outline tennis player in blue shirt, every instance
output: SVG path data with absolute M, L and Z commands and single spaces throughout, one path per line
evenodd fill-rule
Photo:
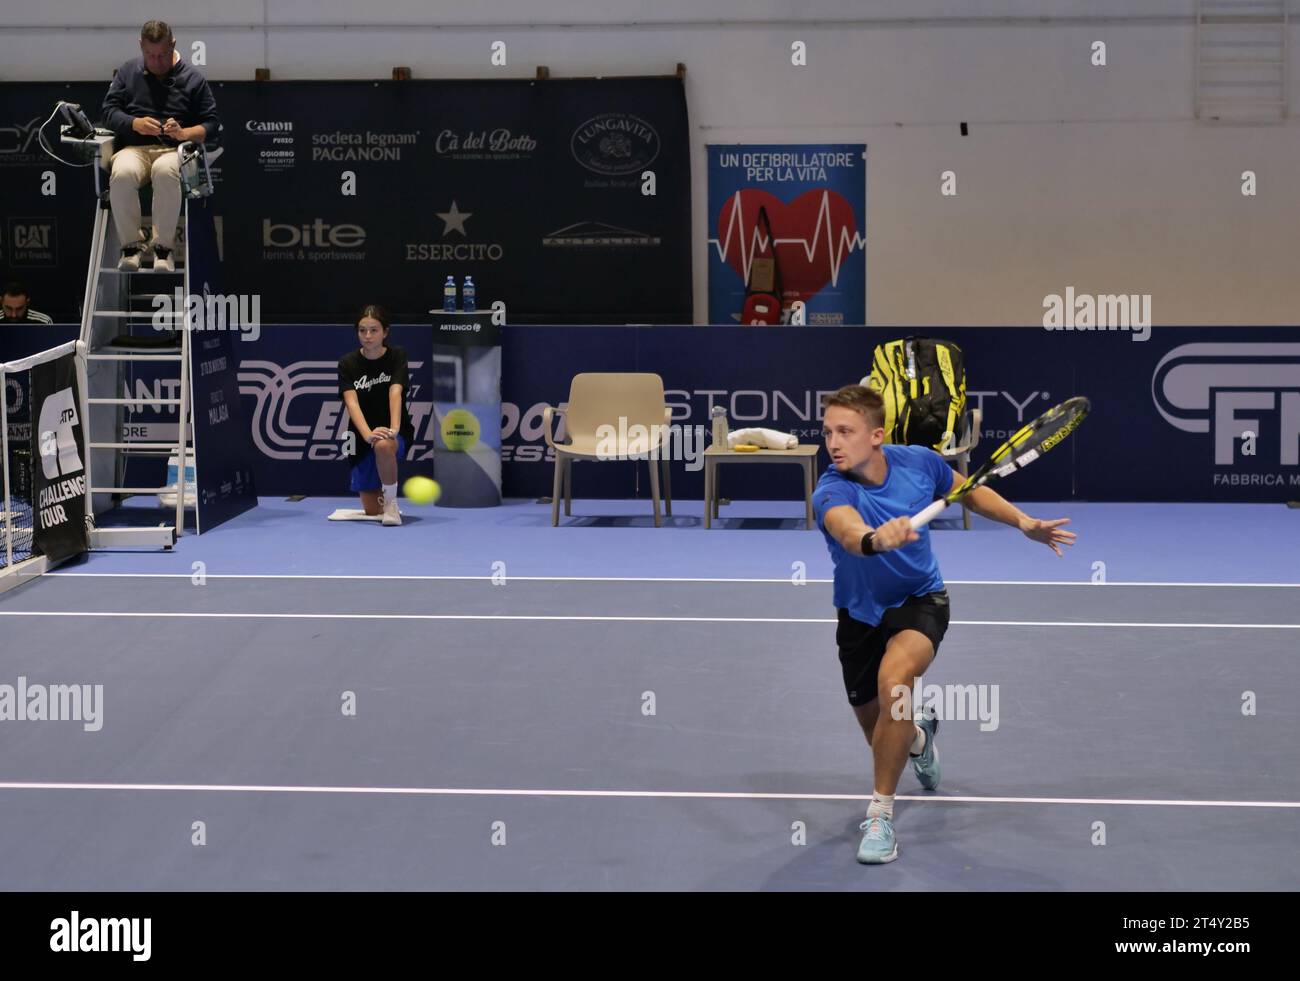
M 838 609 L 837 644 L 848 698 L 874 756 L 874 788 L 857 857 L 864 864 L 892 863 L 899 855 L 892 819 L 897 785 L 908 759 L 923 787 L 934 790 L 941 773 L 935 741 L 940 721 L 930 709 L 913 714 L 910 698 L 915 684 L 933 661 L 949 622 L 949 599 L 931 545 L 928 527 L 916 532 L 908 518 L 964 482 L 939 454 L 928 447 L 884 444 L 884 408 L 880 394 L 864 386 L 850 384 L 826 398 L 823 431 L 832 464 L 821 477 L 813 496 L 814 509 L 835 566 L 833 602 Z M 1061 528 L 1069 519 L 1045 521 L 1029 517 L 986 485 L 968 494 L 966 502 L 975 513 L 1018 528 L 1028 537 L 1062 555 L 1061 545 L 1073 545 L 1076 535 Z

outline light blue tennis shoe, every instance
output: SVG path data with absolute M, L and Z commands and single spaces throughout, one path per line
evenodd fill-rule
M 929 790 L 936 790 L 939 784 L 941 773 L 936 743 L 939 720 L 933 706 L 925 706 L 922 710 L 922 717 L 915 724 L 926 733 L 926 748 L 921 754 L 910 757 L 913 769 L 923 788 Z
M 864 864 L 883 864 L 895 861 L 899 857 L 892 819 L 883 816 L 869 817 L 859 827 L 865 832 L 857 853 L 857 862 Z

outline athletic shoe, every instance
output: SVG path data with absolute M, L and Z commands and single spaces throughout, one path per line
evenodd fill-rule
M 396 501 L 385 503 L 383 514 L 381 520 L 381 524 L 387 526 L 401 526 L 402 520 L 397 505 Z
M 143 250 L 142 246 L 138 244 L 123 247 L 121 251 L 121 257 L 117 267 L 119 271 L 130 272 L 134 272 L 139 270 L 141 262 L 141 254 Z
M 154 255 L 154 259 L 153 268 L 155 272 L 161 272 L 170 273 L 175 271 L 171 249 L 160 245 L 155 245 L 153 249 Z
M 910 757 L 913 769 L 923 788 L 929 790 L 934 790 L 938 787 L 941 773 L 936 742 L 939 720 L 933 706 L 927 705 L 922 708 L 922 718 L 915 723 L 926 733 L 926 746 L 921 754 Z
M 864 864 L 884 864 L 896 860 L 898 856 L 897 844 L 891 818 L 883 816 L 869 817 L 859 827 L 865 832 L 857 853 L 857 862 Z

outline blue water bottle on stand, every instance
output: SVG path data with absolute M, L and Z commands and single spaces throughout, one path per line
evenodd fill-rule
M 463 312 L 476 312 L 476 290 L 471 276 L 466 276 L 464 282 L 462 293 Z
M 444 285 L 443 312 L 456 312 L 457 289 L 454 276 L 448 275 Z

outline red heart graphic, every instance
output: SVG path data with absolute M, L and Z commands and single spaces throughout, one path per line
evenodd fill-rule
M 837 192 L 825 188 L 808 190 L 788 204 L 763 189 L 745 188 L 732 195 L 723 206 L 718 217 L 717 238 L 724 250 L 723 257 L 742 279 L 746 280 L 751 258 L 772 254 L 758 228 L 758 208 L 765 208 L 776 244 L 775 249 L 785 305 L 797 299 L 806 301 L 838 277 L 838 272 L 862 246 L 856 234 L 857 221 L 850 203 Z

